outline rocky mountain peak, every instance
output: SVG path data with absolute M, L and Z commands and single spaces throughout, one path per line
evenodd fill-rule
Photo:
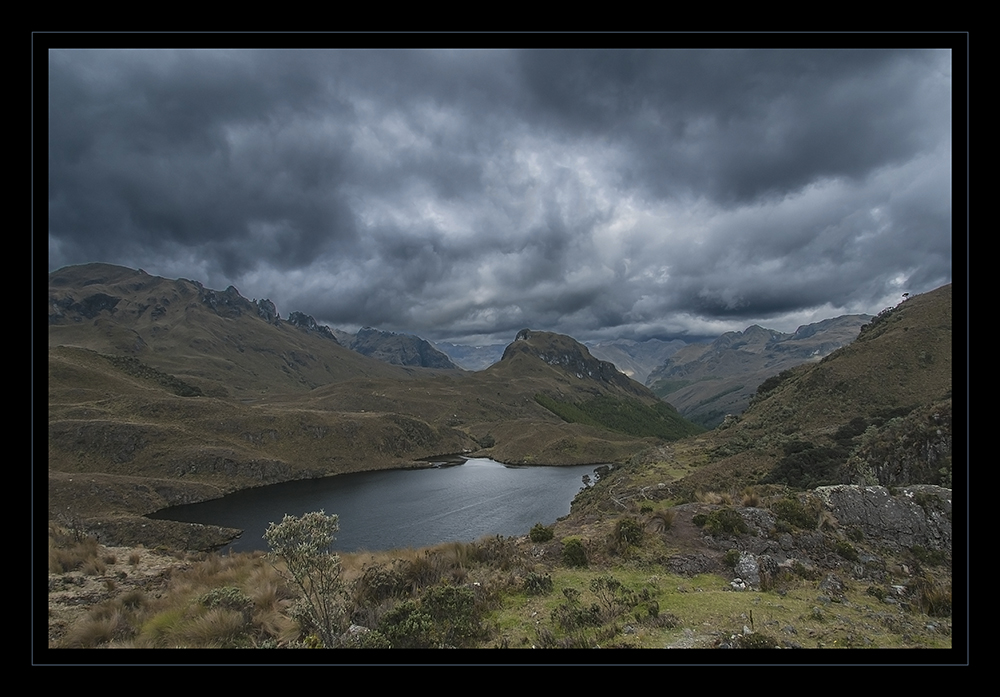
M 551 366 L 562 369 L 580 379 L 590 379 L 616 386 L 631 392 L 644 393 L 645 389 L 618 370 L 613 363 L 596 359 L 585 346 L 568 336 L 549 332 L 522 329 L 505 351 L 500 363 L 510 362 L 519 356 L 528 356 L 542 361 Z
M 325 337 L 330 339 L 339 344 L 330 327 L 323 325 L 319 325 L 313 317 L 304 313 L 295 311 L 289 314 L 288 322 L 294 326 L 307 331 L 319 333 Z

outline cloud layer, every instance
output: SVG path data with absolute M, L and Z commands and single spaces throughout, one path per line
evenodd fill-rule
M 123 264 L 163 276 L 195 278 L 214 288 L 234 284 L 247 296 L 272 298 L 283 316 L 298 309 L 341 329 L 367 325 L 455 342 L 509 341 L 522 326 L 557 331 L 585 339 L 707 336 L 757 323 L 788 332 L 803 323 L 849 312 L 876 312 L 906 293 L 924 292 L 951 280 L 951 52 L 946 50 L 434 51 L 323 51 L 57 50 L 50 53 L 49 269 L 93 261 Z

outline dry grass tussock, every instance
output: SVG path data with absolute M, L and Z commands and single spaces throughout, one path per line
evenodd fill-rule
M 118 647 L 247 647 L 285 644 L 299 639 L 299 625 L 288 616 L 294 593 L 264 554 L 208 555 L 199 561 L 177 560 L 141 549 L 114 554 L 93 541 L 65 540 L 62 548 L 58 538 L 50 540 L 50 569 L 78 566 L 78 571 L 62 575 L 80 578 L 90 566 L 106 565 L 105 577 L 92 580 L 104 590 L 99 594 L 79 588 L 84 597 L 103 598 L 83 611 L 69 591 L 50 594 L 50 644 L 54 647 L 79 648 Z M 55 587 L 75 589 L 80 582 L 68 577 L 65 583 L 56 580 Z M 150 577 L 148 565 L 157 565 L 159 571 Z M 63 608 L 76 611 L 67 615 Z
M 733 505 L 733 494 L 714 491 L 702 491 L 700 490 L 695 493 L 695 500 L 701 503 L 716 505 Z

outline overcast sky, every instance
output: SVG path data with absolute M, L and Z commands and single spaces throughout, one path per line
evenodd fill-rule
M 840 314 L 876 311 L 952 279 L 952 53 L 947 50 L 679 50 L 509 51 L 57 50 L 50 52 L 49 269 L 100 260 L 223 289 L 232 283 L 248 298 L 271 298 L 283 318 L 296 309 L 338 329 L 354 330 L 363 325 L 461 343 L 508 343 L 522 327 L 568 333 L 579 340 L 706 337 L 756 324 L 783 331 Z

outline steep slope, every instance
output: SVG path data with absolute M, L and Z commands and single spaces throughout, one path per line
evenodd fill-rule
M 728 332 L 709 344 L 689 345 L 679 350 L 662 365 L 650 373 L 647 383 L 657 395 L 674 405 L 682 415 L 707 427 L 716 427 L 727 414 L 738 414 L 745 410 L 758 386 L 768 378 L 784 370 L 805 362 L 817 361 L 854 340 L 863 324 L 872 318 L 866 315 L 847 315 L 800 327 L 791 335 L 753 325 L 742 332 Z
M 762 383 L 749 408 L 713 437 L 710 447 L 714 463 L 688 479 L 691 487 L 722 486 L 727 489 L 762 480 L 804 487 L 858 480 L 864 462 L 848 463 L 852 452 L 863 457 L 864 443 L 872 456 L 879 452 L 880 434 L 909 435 L 910 447 L 934 464 L 932 480 L 906 483 L 941 483 L 940 477 L 950 476 L 952 372 L 952 289 L 950 284 L 925 294 L 919 295 L 872 320 L 853 343 L 839 349 L 817 363 L 806 363 L 785 371 Z M 937 473 L 941 467 L 948 467 L 949 473 Z
M 252 399 L 271 392 L 304 392 L 321 385 L 363 375 L 405 378 L 410 373 L 347 350 L 305 314 L 293 313 L 294 321 L 281 320 L 270 300 L 246 300 L 232 285 L 224 291 L 209 290 L 195 280 L 170 280 L 105 263 L 62 268 L 49 275 L 49 346 L 79 346 L 107 354 L 131 356 L 202 389 L 205 394 L 220 397 L 232 396 Z

